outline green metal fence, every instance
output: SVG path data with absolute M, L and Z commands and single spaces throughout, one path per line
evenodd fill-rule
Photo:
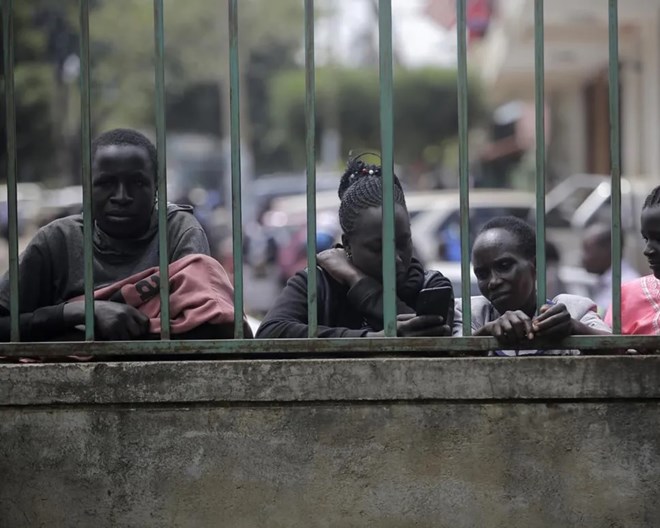
M 335 339 L 314 339 L 318 328 L 315 272 L 308 275 L 308 305 L 309 339 L 245 340 L 241 315 L 244 307 L 243 283 L 241 167 L 240 134 L 238 0 L 228 0 L 228 30 L 230 55 L 231 163 L 234 272 L 236 321 L 233 340 L 203 341 L 171 341 L 169 315 L 169 285 L 167 280 L 160 281 L 162 335 L 160 341 L 138 342 L 94 342 L 93 274 L 91 182 L 89 0 L 79 0 L 80 28 L 83 196 L 86 342 L 75 344 L 75 352 L 96 355 L 150 355 L 187 354 L 209 356 L 333 355 L 338 356 L 397 354 L 446 355 L 452 353 L 476 353 L 498 348 L 495 338 L 471 337 L 469 217 L 467 57 L 466 0 L 456 0 L 458 61 L 458 94 L 462 276 L 463 337 L 421 338 L 396 338 L 395 275 L 393 176 L 393 81 L 391 0 L 379 0 L 380 125 L 383 178 L 383 277 L 385 338 Z M 20 342 L 19 327 L 16 136 L 14 83 L 13 76 L 14 42 L 12 18 L 13 0 L 3 0 L 2 7 L 7 139 L 9 236 L 11 343 L 0 345 L 0 355 L 11 356 L 33 355 L 58 356 L 71 354 L 71 343 L 36 344 Z M 612 248 L 614 333 L 620 333 L 621 225 L 618 22 L 618 0 L 609 0 L 609 68 L 612 192 Z M 535 0 L 536 205 L 538 305 L 546 300 L 545 209 L 544 46 L 543 0 Z M 304 0 L 304 27 L 306 86 L 305 112 L 306 116 L 308 269 L 316 269 L 316 174 L 314 26 L 314 0 Z M 164 45 L 165 41 L 163 0 L 154 0 L 156 119 L 158 159 L 158 204 L 167 204 L 165 137 Z M 656 348 L 657 336 L 606 336 L 570 337 L 561 342 L 538 340 L 530 343 L 529 348 L 576 348 L 602 352 L 630 348 Z M 167 276 L 167 256 L 166 207 L 159 207 L 159 264 L 161 277 Z

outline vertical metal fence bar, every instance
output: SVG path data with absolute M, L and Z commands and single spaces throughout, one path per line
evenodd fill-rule
M 618 32 L 618 0 L 609 0 L 608 10 L 609 26 L 609 100 L 610 136 L 611 177 L 612 251 L 612 262 L 611 266 L 612 280 L 613 332 L 617 334 L 621 332 L 621 255 L 622 251 L 621 238 L 621 172 L 620 149 L 620 116 L 619 85 L 619 55 Z
M 242 316 L 244 309 L 243 291 L 242 218 L 241 189 L 240 119 L 239 76 L 238 31 L 238 5 L 237 0 L 229 0 L 228 12 L 229 34 L 230 84 L 230 112 L 231 146 L 232 198 L 232 236 L 233 242 L 234 292 L 235 322 L 234 337 L 241 340 L 244 336 L 244 332 Z
M 94 340 L 94 289 L 93 266 L 93 229 L 91 157 L 91 119 L 90 96 L 90 61 L 89 38 L 89 7 L 88 0 L 79 0 L 79 16 L 81 32 L 80 51 L 81 69 L 80 73 L 81 93 L 81 141 L 82 163 L 83 213 L 84 267 L 85 332 L 85 340 L 90 341 Z
M 471 277 L 470 256 L 469 199 L 468 114 L 467 44 L 466 23 L 466 0 L 456 0 L 457 25 L 458 75 L 458 114 L 459 136 L 459 169 L 461 254 L 461 286 L 463 325 L 463 336 L 471 336 Z
M 9 244 L 10 313 L 10 341 L 20 341 L 19 271 L 18 266 L 18 236 L 17 207 L 17 164 L 16 131 L 15 97 L 14 86 L 14 45 L 13 22 L 13 0 L 6 0 L 3 4 L 3 34 L 5 103 L 7 144 L 6 142 L 7 164 L 7 181 Z
M 305 0 L 304 6 L 305 10 L 305 48 L 306 92 L 305 108 L 306 120 L 306 148 L 307 202 L 307 252 L 308 274 L 308 334 L 309 338 L 316 337 L 318 328 L 317 294 L 316 253 L 316 140 L 315 128 L 316 124 L 315 79 L 314 32 L 314 0 Z
M 155 69 L 155 102 L 158 166 L 158 231 L 159 253 L 160 289 L 161 315 L 161 339 L 166 340 L 171 339 L 169 293 L 169 274 L 168 270 L 169 260 L 167 221 L 167 189 L 166 156 L 165 90 L 164 85 L 165 79 L 164 62 L 165 58 L 164 41 L 164 17 L 163 0 L 154 0 Z
M 383 324 L 385 337 L 396 337 L 397 333 L 395 252 L 394 204 L 393 137 L 393 65 L 392 42 L 392 15 L 391 0 L 380 0 L 379 7 L 379 36 L 380 116 L 382 168 L 383 187 L 382 224 L 382 272 L 384 319 Z
M 546 303 L 547 295 L 546 281 L 545 220 L 545 127 L 544 70 L 544 0 L 535 0 L 534 12 L 535 76 L 535 101 L 536 123 L 536 259 L 537 281 L 537 306 L 540 307 Z

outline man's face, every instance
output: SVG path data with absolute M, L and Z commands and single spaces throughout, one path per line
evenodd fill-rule
M 96 151 L 92 166 L 92 198 L 94 217 L 99 227 L 110 236 L 122 239 L 139 237 L 147 231 L 154 205 L 155 191 L 155 176 L 153 167 L 146 149 L 135 145 L 111 145 L 101 147 Z

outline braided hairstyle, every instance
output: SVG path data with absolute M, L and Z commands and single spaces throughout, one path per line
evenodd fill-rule
M 643 209 L 660 206 L 660 186 L 656 186 L 647 197 L 643 205 Z
M 382 206 L 382 193 L 383 187 L 381 166 L 368 164 L 358 156 L 349 160 L 346 170 L 342 176 L 338 190 L 340 200 L 339 215 L 339 220 L 343 233 L 349 235 L 354 232 L 359 214 L 365 209 Z M 394 175 L 394 202 L 407 210 L 404 195 L 400 180 Z

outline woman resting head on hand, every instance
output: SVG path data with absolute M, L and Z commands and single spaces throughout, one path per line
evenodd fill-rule
M 342 245 L 322 252 L 317 257 L 318 337 L 375 337 L 383 335 L 382 248 L 382 179 L 380 166 L 367 164 L 358 158 L 350 160 L 339 185 L 338 193 L 340 198 L 339 219 L 342 232 Z M 434 336 L 451 334 L 451 321 L 445 321 L 439 316 L 416 316 L 416 303 L 420 289 L 451 285 L 450 281 L 437 271 L 425 272 L 421 265 L 413 256 L 410 221 L 401 184 L 395 175 L 394 193 L 395 211 L 395 248 L 397 303 L 397 332 L 399 336 Z M 308 337 L 307 304 L 307 269 L 292 277 L 264 320 L 257 334 L 259 338 L 288 337 Z
M 472 297 L 472 331 L 474 336 L 494 336 L 502 346 L 514 349 L 524 349 L 526 343 L 535 338 L 553 339 L 559 342 L 569 335 L 610 334 L 609 327 L 597 316 L 595 304 L 590 299 L 574 295 L 562 294 L 546 302 L 537 312 L 536 305 L 536 241 L 534 229 L 526 222 L 514 217 L 497 217 L 485 224 L 475 241 L 472 252 L 472 263 L 482 296 Z M 462 335 L 461 299 L 456 300 L 456 314 L 454 322 L 454 335 Z M 576 351 L 539 351 L 531 350 L 520 354 L 548 354 L 579 353 Z M 513 350 L 498 350 L 495 355 L 520 355 Z

